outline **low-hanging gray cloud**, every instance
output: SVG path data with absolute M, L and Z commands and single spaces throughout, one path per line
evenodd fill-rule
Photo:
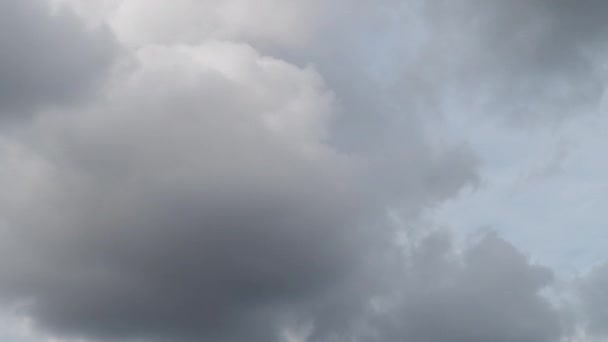
M 1 0 L 0 5 L 0 41 L 2 52 L 0 59 L 0 116 L 14 116 L 49 105 L 58 105 L 78 101 L 97 86 L 101 78 L 105 77 L 109 67 L 118 51 L 118 46 L 109 31 L 100 29 L 90 29 L 78 18 L 74 14 L 64 10 L 52 13 L 49 4 L 43 1 L 35 0 L 16 1 L 10 0 Z
M 254 7 L 247 1 L 178 1 L 173 6 L 161 1 L 111 1 L 105 22 L 127 51 L 109 74 L 115 44 L 108 34 L 87 32 L 79 19 L 67 14 L 49 15 L 42 3 L 5 1 L 6 12 L 31 5 L 42 19 L 4 22 L 32 34 L 11 41 L 18 68 L 0 60 L 0 70 L 17 71 L 5 96 L 6 113 L 27 109 L 38 114 L 11 135 L 0 136 L 0 234 L 0 303 L 17 308 L 47 334 L 96 341 L 141 339 L 145 341 L 315 341 L 385 342 L 390 341 L 556 341 L 567 335 L 558 310 L 542 293 L 553 285 L 552 271 L 532 263 L 512 245 L 491 233 L 458 252 L 456 240 L 436 232 L 401 238 L 423 211 L 457 195 L 464 187 L 478 183 L 479 161 L 467 146 L 444 137 L 436 124 L 446 112 L 439 101 L 458 93 L 490 98 L 495 113 L 551 118 L 571 113 L 580 104 L 591 105 L 603 90 L 595 59 L 604 26 L 600 1 L 584 1 L 574 8 L 566 1 L 362 1 L 357 11 L 345 0 L 330 3 L 266 0 Z M 96 83 L 101 86 L 90 97 L 74 102 Z M 577 90 L 560 92 L 563 81 Z M 23 72 L 33 60 L 38 72 Z M 48 48 L 58 38 L 64 49 Z M 590 317 L 602 319 L 590 305 Z M 600 333 L 595 322 L 589 330 Z M 79 0 L 58 1 L 78 5 Z
M 85 332 L 102 337 L 168 334 L 174 338 L 227 333 L 245 316 L 284 298 L 305 296 L 347 271 L 358 241 L 356 224 L 361 198 L 351 178 L 349 162 L 317 143 L 318 126 L 331 112 L 331 95 L 312 70 L 300 70 L 279 61 L 263 58 L 245 46 L 218 43 L 207 47 L 178 49 L 152 48 L 141 53 L 137 72 L 104 101 L 92 109 L 40 119 L 42 147 L 30 152 L 41 168 L 33 194 L 27 194 L 28 183 L 15 186 L 15 191 L 24 195 L 23 202 L 4 197 L 3 216 L 13 230 L 11 243 L 23 244 L 22 250 L 36 251 L 21 256 L 18 270 L 3 262 L 4 291 L 32 300 L 31 314 L 49 327 L 63 332 Z M 16 156 L 15 167 L 28 168 L 28 163 Z M 21 253 L 5 245 L 5 253 Z M 236 61 L 224 60 L 237 55 Z
M 605 323 L 608 322 L 608 313 L 606 309 L 608 301 L 608 264 L 603 264 L 596 267 L 588 274 L 583 278 L 579 285 L 579 295 L 584 316 L 583 324 L 586 330 L 590 335 L 598 337 L 604 337 L 608 336 L 608 328 Z
M 397 289 L 393 295 L 383 299 L 384 303 L 371 320 L 371 328 L 365 341 L 508 341 L 558 341 L 563 335 L 560 313 L 541 293 L 553 280 L 552 272 L 546 268 L 532 264 L 514 247 L 494 234 L 487 234 L 461 252 L 455 252 L 450 237 L 440 233 L 435 233 L 423 239 L 413 248 L 405 262 L 404 271 L 396 285 Z
M 279 337 L 280 316 L 327 309 L 325 304 L 314 305 L 348 279 L 365 280 L 367 265 L 391 238 L 390 229 L 379 227 L 386 201 L 377 195 L 375 161 L 363 155 L 345 155 L 324 143 L 332 117 L 339 111 L 338 102 L 313 68 L 302 69 L 258 53 L 247 45 L 212 41 L 196 47 L 151 47 L 139 50 L 126 78 L 115 80 L 105 96 L 89 106 L 72 111 L 61 110 L 39 117 L 32 125 L 32 131 L 18 140 L 5 140 L 2 153 L 10 171 L 3 175 L 2 213 L 7 231 L 3 244 L 2 291 L 4 299 L 19 304 L 45 328 L 60 334 L 93 336 L 101 339 L 131 337 L 226 340 L 257 339 L 264 342 Z M 413 171 L 401 191 L 413 207 L 438 200 L 475 178 L 467 158 L 462 164 L 441 155 L 426 157 L 421 150 L 418 162 L 423 169 Z M 419 191 L 419 182 L 433 186 L 444 179 L 450 185 L 432 195 Z M 463 170 L 450 174 L 440 172 L 447 164 Z M 364 296 L 347 300 L 364 302 Z M 345 298 L 334 305 L 347 305 Z

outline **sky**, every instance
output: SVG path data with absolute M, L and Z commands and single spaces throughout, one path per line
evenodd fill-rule
M 608 134 L 606 87 L 608 73 L 608 1 L 593 0 L 0 0 L 0 340 L 10 342 L 486 342 L 608 342 L 608 232 L 604 215 L 608 204 Z

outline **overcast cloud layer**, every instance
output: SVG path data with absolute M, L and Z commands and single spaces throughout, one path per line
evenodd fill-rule
M 497 212 L 513 190 L 529 201 L 530 192 L 494 185 L 520 171 L 520 149 L 544 143 L 544 137 L 574 131 L 587 119 L 602 125 L 608 6 L 604 1 L 496 0 L 369 1 L 231 0 L 0 0 L 0 125 L 0 304 L 0 338 L 7 341 L 400 342 L 539 342 L 608 340 L 608 265 L 587 263 L 574 274 L 542 265 L 542 243 L 520 246 L 507 238 L 513 230 L 500 228 L 523 220 L 515 214 L 471 234 L 487 212 Z M 559 175 L 572 149 L 561 143 L 521 178 L 528 185 Z M 555 235 L 545 217 L 536 228 L 541 239 Z M 531 140 L 501 149 L 501 138 L 522 136 Z M 601 187 L 607 179 L 588 173 Z M 550 189 L 578 186 L 553 182 Z M 579 156 L 596 155 L 592 146 Z

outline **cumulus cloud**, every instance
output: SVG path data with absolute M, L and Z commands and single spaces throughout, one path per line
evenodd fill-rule
M 119 48 L 109 31 L 101 29 L 89 29 L 72 13 L 65 11 L 53 13 L 46 2 L 35 0 L 16 1 L 4 0 L 0 2 L 0 40 L 2 44 L 2 56 L 0 62 L 0 113 L 4 116 L 15 116 L 34 109 L 49 105 L 59 105 L 77 101 L 94 89 L 108 69 Z
M 307 43 L 316 32 L 316 23 L 322 15 L 324 6 L 322 1 L 291 1 L 263 0 L 254 2 L 241 0 L 220 1 L 216 0 L 177 0 L 170 3 L 158 0 L 145 1 L 95 0 L 91 1 L 73 0 L 54 0 L 60 4 L 67 4 L 88 19 L 98 21 L 100 12 L 104 13 L 104 20 L 112 27 L 120 40 L 129 45 L 136 46 L 151 44 L 194 44 L 203 42 L 209 39 L 223 39 L 257 43 L 262 45 L 296 47 Z
M 316 302 L 339 283 L 363 273 L 362 267 L 390 237 L 389 230 L 373 230 L 382 215 L 385 201 L 377 199 L 375 161 L 363 155 L 344 155 L 327 144 L 332 118 L 341 111 L 338 101 L 313 68 L 300 68 L 270 57 L 263 56 L 248 45 L 211 40 L 203 45 L 172 47 L 153 45 L 139 50 L 125 67 L 125 75 L 112 79 L 100 99 L 85 106 L 47 113 L 31 123 L 31 130 L 16 139 L 5 139 L 2 150 L 7 170 L 3 177 L 2 213 L 6 228 L 2 273 L 4 299 L 21 305 L 41 326 L 61 334 L 83 334 L 104 339 L 114 337 L 145 337 L 233 339 L 256 336 L 261 340 L 274 340 L 280 316 L 314 309 L 297 301 Z M 470 180 L 468 163 L 461 166 L 466 171 L 451 176 L 438 170 L 453 162 L 439 155 L 434 158 L 418 157 L 438 178 L 426 180 L 424 172 L 415 171 L 404 186 L 413 189 L 408 201 L 426 204 L 443 196 L 443 191 L 430 196 L 417 190 L 416 180 L 428 185 L 444 179 L 455 187 Z
M 409 259 L 405 261 L 404 271 L 396 285 L 397 289 L 393 296 L 383 299 L 371 321 L 371 329 L 364 341 L 546 341 L 557 341 L 563 335 L 559 312 L 540 292 L 552 283 L 552 273 L 549 269 L 532 264 L 511 245 L 494 234 L 487 234 L 461 252 L 456 252 L 449 237 L 444 234 L 434 233 L 420 241 L 410 252 Z
M 593 269 L 580 283 L 579 291 L 582 307 L 585 317 L 584 324 L 590 335 L 597 337 L 604 337 L 608 336 L 608 328 L 605 323 L 608 322 L 608 313 L 606 310 L 608 298 L 608 264 L 603 264 Z
M 574 105 L 584 95 L 589 103 L 598 93 L 594 57 L 586 52 L 600 38 L 587 35 L 604 28 L 599 16 L 586 21 L 567 11 L 566 3 L 479 1 L 364 1 L 358 10 L 346 1 L 258 1 L 54 0 L 59 12 L 52 14 L 46 4 L 29 1 L 1 1 L 10 51 L 0 66 L 9 76 L 0 98 L 7 113 L 25 109 L 35 114 L 17 130 L 0 136 L 0 300 L 50 336 L 106 341 L 348 341 L 555 341 L 566 334 L 557 308 L 542 294 L 553 282 L 553 272 L 535 264 L 507 242 L 491 233 L 459 251 L 456 238 L 410 227 L 426 211 L 478 181 L 478 161 L 470 147 L 441 135 L 443 103 L 457 84 L 505 104 L 516 98 L 527 106 L 546 105 L 557 97 Z M 562 80 L 578 86 L 575 93 L 553 92 Z M 515 25 L 511 15 L 522 12 L 524 25 Z M 601 3 L 588 1 L 580 16 Z M 15 29 L 27 33 L 19 39 L 10 35 Z M 68 7 L 82 18 L 64 12 Z M 124 54 L 115 55 L 120 43 Z
M 333 111 L 333 97 L 312 69 L 299 69 L 280 61 L 260 56 L 247 46 L 215 42 L 207 46 L 176 49 L 153 47 L 139 51 L 136 69 L 92 108 L 42 117 L 35 132 L 42 144 L 26 148 L 6 143 L 7 163 L 25 174 L 36 174 L 35 184 L 15 184 L 11 172 L 2 180 L 6 187 L 15 189 L 4 196 L 3 216 L 11 230 L 7 243 L 22 242 L 25 260 L 16 271 L 11 263 L 3 263 L 2 272 L 6 291 L 32 300 L 32 313 L 54 329 L 87 330 L 104 335 L 175 331 L 179 335 L 218 329 L 221 322 L 232 324 L 247 313 L 264 308 L 264 302 L 307 295 L 347 270 L 359 251 L 357 220 L 365 211 L 358 187 L 356 161 L 338 155 L 322 144 L 323 126 Z M 6 253 L 19 251 L 5 245 Z M 54 276 L 39 272 L 53 269 Z M 20 193 L 18 201 L 8 194 Z

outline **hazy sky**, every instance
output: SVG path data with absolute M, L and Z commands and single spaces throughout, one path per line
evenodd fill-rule
M 608 231 L 605 214 L 608 203 L 608 103 L 604 100 L 608 63 L 608 2 L 601 0 L 0 0 L 0 340 L 10 342 L 555 342 L 608 342 Z

